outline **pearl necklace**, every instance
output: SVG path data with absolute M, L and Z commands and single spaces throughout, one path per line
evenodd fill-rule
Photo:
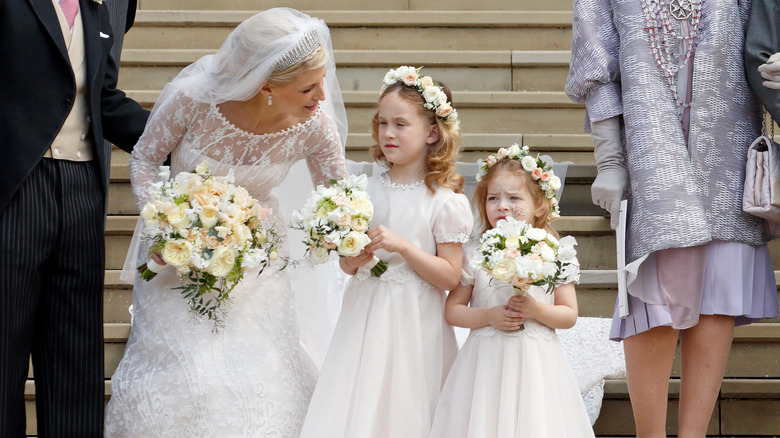
M 688 62 L 695 48 L 695 40 L 698 34 L 699 25 L 701 20 L 701 12 L 704 0 L 672 0 L 667 9 L 663 7 L 660 0 L 640 0 L 645 20 L 645 30 L 648 34 L 650 47 L 657 64 L 661 69 L 666 79 L 678 109 L 690 106 L 682 101 L 677 90 L 677 74 Z M 678 35 L 672 26 L 671 17 L 679 21 L 690 20 L 691 31 L 687 35 Z M 683 61 L 679 65 L 675 61 L 676 57 L 673 49 L 682 40 L 687 41 L 687 48 Z

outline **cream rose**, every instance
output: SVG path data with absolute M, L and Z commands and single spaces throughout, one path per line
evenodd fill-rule
M 495 156 L 493 155 L 491 155 L 487 157 L 486 162 L 489 168 L 496 164 L 497 160 Z
M 436 115 L 440 117 L 445 118 L 449 116 L 452 112 L 453 110 L 452 108 L 449 104 L 445 103 L 440 105 L 439 105 L 436 110 Z
M 162 251 L 162 255 L 165 262 L 177 268 L 182 267 L 188 263 L 192 256 L 193 252 L 193 247 L 189 241 L 181 239 L 177 239 L 166 242 Z
M 368 228 L 368 222 L 365 218 L 359 217 L 353 217 L 350 225 L 351 225 L 352 230 L 358 232 L 365 232 Z
M 505 248 L 515 249 L 519 248 L 520 244 L 518 236 L 514 236 L 507 238 L 505 242 Z
M 373 217 L 373 206 L 371 202 L 368 198 L 357 198 L 352 201 L 352 206 L 357 209 L 360 214 L 366 217 Z
M 350 231 L 343 239 L 337 249 L 338 254 L 342 256 L 351 257 L 357 256 L 370 241 L 370 238 L 365 234 L 354 231 Z
M 233 268 L 236 262 L 236 251 L 232 248 L 222 246 L 216 250 L 210 260 L 208 268 L 208 272 L 215 276 L 220 277 L 226 276 Z
M 513 260 L 504 259 L 499 261 L 491 271 L 492 276 L 501 281 L 510 282 L 513 278 L 516 272 L 516 266 Z
M 153 203 L 147 203 L 143 208 L 140 214 L 140 215 L 145 221 L 149 221 L 153 219 L 156 215 L 157 213 L 157 209 Z
M 429 76 L 424 76 L 420 78 L 420 83 L 423 88 L 434 86 L 434 82 L 432 78 Z
M 243 224 L 235 224 L 232 229 L 232 234 L 233 238 L 238 246 L 242 246 L 245 242 L 251 239 L 252 234 L 250 228 Z
M 250 203 L 252 199 L 250 195 L 246 189 L 242 187 L 237 187 L 235 192 L 233 195 L 233 203 L 237 205 L 242 208 L 248 208 Z
M 498 160 L 500 160 L 508 156 L 508 149 L 504 148 L 499 148 L 497 152 L 497 156 Z
M 185 202 L 178 205 L 177 209 L 168 214 L 168 220 L 171 225 L 176 229 L 186 228 L 192 223 L 186 212 L 191 206 Z
M 213 207 L 206 207 L 199 215 L 202 226 L 207 229 L 214 227 L 219 221 L 219 213 L 217 209 Z

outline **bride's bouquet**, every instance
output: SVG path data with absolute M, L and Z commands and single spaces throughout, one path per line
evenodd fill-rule
M 355 257 L 371 242 L 366 233 L 373 214 L 373 206 L 366 191 L 367 179 L 365 175 L 356 176 L 351 175 L 345 179 L 327 181 L 328 187 L 320 185 L 311 194 L 302 209 L 293 212 L 293 228 L 305 231 L 303 242 L 307 247 L 306 258 L 317 265 L 328 261 L 330 252 L 335 251 L 341 257 Z M 387 263 L 375 257 L 370 263 L 372 276 L 380 277 L 387 269 Z
M 246 270 L 259 267 L 263 269 L 279 258 L 277 249 L 281 242 L 281 235 L 276 232 L 270 219 L 271 210 L 264 207 L 242 187 L 234 185 L 233 171 L 223 177 L 211 175 L 205 160 L 194 172 L 182 172 L 169 181 L 170 171 L 163 165 L 158 173 L 158 181 L 151 186 L 151 201 L 144 206 L 141 215 L 145 223 L 144 237 L 151 241 L 150 253 L 159 252 L 166 263 L 176 268 L 181 280 L 181 286 L 177 287 L 188 301 L 190 311 L 199 316 L 206 316 L 220 326 L 225 312 L 220 306 L 229 299 L 229 294 L 242 279 Z M 164 267 L 151 258 L 137 269 L 144 280 L 149 281 Z
M 481 239 L 480 257 L 475 260 L 475 264 L 493 278 L 499 281 L 512 284 L 516 295 L 524 295 L 531 286 L 543 286 L 549 294 L 557 286 L 579 280 L 579 264 L 576 259 L 576 251 L 574 247 L 577 243 L 573 237 L 567 236 L 559 240 L 555 236 L 543 229 L 533 227 L 525 222 L 510 217 L 498 221 L 496 227 L 484 233 Z

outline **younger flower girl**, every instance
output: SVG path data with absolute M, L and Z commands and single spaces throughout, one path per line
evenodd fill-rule
M 468 244 L 464 250 L 462 283 L 450 293 L 446 302 L 445 317 L 450 324 L 472 329 L 448 376 L 438 403 L 431 438 L 525 437 L 544 438 L 568 438 L 593 437 L 594 433 L 576 382 L 555 332 L 555 328 L 570 328 L 575 324 L 578 312 L 574 285 L 569 283 L 556 287 L 551 295 L 539 286 L 531 286 L 525 296 L 513 296 L 513 285 L 491 279 L 474 261 L 480 256 L 480 245 Z M 556 176 L 523 166 L 522 159 L 527 157 L 527 148 L 520 149 L 515 146 L 508 151 L 502 148 L 497 156 L 490 156 L 485 166 L 487 170 L 475 189 L 474 200 L 486 231 L 496 226 L 499 220 L 512 217 L 555 234 L 548 222 L 558 217 L 557 200 L 552 189 L 560 183 Z
M 370 177 L 367 189 L 375 209 L 368 234 L 372 241 L 360 256 L 340 259 L 342 269 L 353 277 L 345 294 L 341 312 L 306 418 L 301 437 L 361 437 L 389 437 L 420 438 L 428 436 L 440 390 L 458 349 L 453 330 L 443 319 L 445 291 L 457 287 L 461 272 L 462 246 L 471 232 L 472 220 L 467 198 L 462 193 L 463 177 L 455 173 L 455 159 L 458 153 L 459 135 L 457 113 L 451 106 L 451 97 L 446 87 L 434 83 L 430 77 L 419 77 L 417 68 L 401 67 L 387 73 L 378 109 L 372 121 L 372 133 L 376 143 L 372 150 L 375 160 L 389 168 L 386 172 Z M 370 275 L 370 262 L 374 254 L 390 266 L 379 278 Z

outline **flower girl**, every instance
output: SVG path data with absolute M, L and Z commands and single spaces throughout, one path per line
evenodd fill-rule
M 459 133 L 457 113 L 452 107 L 449 90 L 411 67 L 399 67 L 386 75 L 378 109 L 372 121 L 372 133 L 376 143 L 372 150 L 375 160 L 389 168 L 386 172 L 370 177 L 367 189 L 375 209 L 368 234 L 372 241 L 360 256 L 340 258 L 342 270 L 353 276 L 344 297 L 341 313 L 305 421 L 301 437 L 361 437 L 428 437 L 441 387 L 458 350 L 453 330 L 443 319 L 445 291 L 457 287 L 461 273 L 462 245 L 471 233 L 472 219 L 467 198 L 462 193 L 463 177 L 455 173 L 455 159 L 459 150 Z M 375 255 L 388 263 L 388 269 L 379 277 L 371 276 L 369 262 Z
M 482 254 L 480 245 L 468 244 L 464 250 L 463 275 L 460 286 L 451 291 L 446 302 L 445 315 L 449 324 L 472 329 L 451 370 L 439 399 L 431 434 L 431 438 L 484 437 L 507 438 L 511 437 L 558 438 L 594 437 L 594 433 L 576 382 L 555 332 L 555 328 L 570 328 L 575 324 L 578 312 L 574 285 L 570 282 L 559 286 L 549 295 L 541 286 L 530 286 L 524 296 L 513 296 L 513 284 L 496 281 L 478 265 Z M 543 163 L 540 171 L 534 159 L 528 156 L 527 148 L 500 149 L 497 157 L 491 155 L 483 167 L 482 177 L 475 190 L 474 201 L 478 208 L 485 232 L 495 227 L 500 220 L 512 217 L 556 235 L 548 223 L 559 216 L 555 188 L 561 183 Z M 576 270 L 579 263 L 571 256 Z

